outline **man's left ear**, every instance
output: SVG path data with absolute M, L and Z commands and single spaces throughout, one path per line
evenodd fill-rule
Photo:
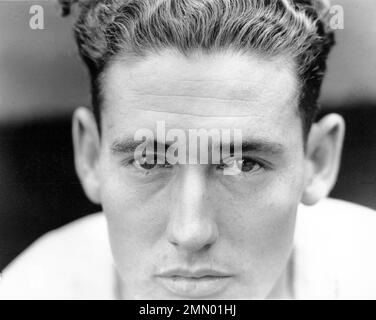
M 302 199 L 302 203 L 306 205 L 314 205 L 320 200 L 328 196 L 336 182 L 340 166 L 342 150 L 345 132 L 345 123 L 343 118 L 337 114 L 329 114 L 313 125 L 307 140 L 306 161 L 306 166 L 305 187 Z

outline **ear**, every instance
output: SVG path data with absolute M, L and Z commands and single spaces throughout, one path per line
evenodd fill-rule
M 96 204 L 100 204 L 101 201 L 100 196 L 100 183 L 98 166 L 100 154 L 100 139 L 96 122 L 92 112 L 88 108 L 81 107 L 74 111 L 72 128 L 75 164 L 76 171 L 86 194 L 89 199 Z
M 345 123 L 342 117 L 336 114 L 329 114 L 313 125 L 307 140 L 306 167 L 305 187 L 302 199 L 302 203 L 306 205 L 314 205 L 320 200 L 328 196 L 336 182 L 340 166 L 342 150 L 345 132 Z

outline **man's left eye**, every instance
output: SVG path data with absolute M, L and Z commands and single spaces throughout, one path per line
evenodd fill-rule
M 252 159 L 248 158 L 244 158 L 240 159 L 231 158 L 223 161 L 223 163 L 219 165 L 219 168 L 225 171 L 225 175 L 234 175 L 238 174 L 242 172 L 247 173 L 255 172 L 263 168 L 263 166 L 258 162 Z
M 238 166 L 243 172 L 247 172 L 256 171 L 262 168 L 262 167 L 260 164 L 253 160 L 249 159 L 241 159 L 239 162 Z

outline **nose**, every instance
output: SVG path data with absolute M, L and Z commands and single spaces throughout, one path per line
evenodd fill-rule
M 218 237 L 218 230 L 214 215 L 207 200 L 208 196 L 207 184 L 208 180 L 208 175 L 203 165 L 187 165 L 182 169 L 177 182 L 173 188 L 171 208 L 167 229 L 167 235 L 169 242 L 181 250 L 189 252 L 196 252 L 212 246 L 216 241 Z

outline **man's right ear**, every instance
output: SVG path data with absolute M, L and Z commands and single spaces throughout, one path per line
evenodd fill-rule
M 100 152 L 100 139 L 97 125 L 93 113 L 88 108 L 80 107 L 74 112 L 73 118 L 72 129 L 74 150 L 75 168 L 84 190 L 87 196 L 94 204 L 101 204 L 100 193 L 99 162 Z

